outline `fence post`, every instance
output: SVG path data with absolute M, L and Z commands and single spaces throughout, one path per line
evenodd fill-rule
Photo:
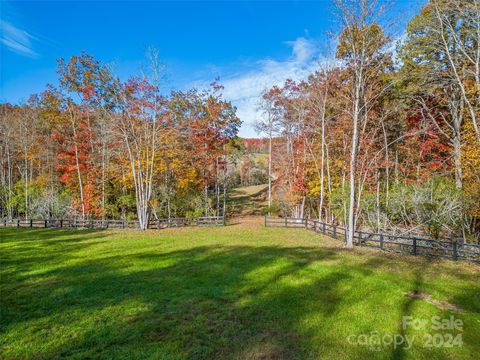
M 384 247 L 384 238 L 383 234 L 380 234 L 380 247 L 383 251 Z
M 30 219 L 30 228 L 33 228 L 33 221 L 34 220 Z
M 413 238 L 413 254 L 416 255 L 417 255 L 417 239 L 415 238 Z
M 226 224 L 226 217 L 224 214 L 222 217 L 222 226 L 225 226 Z
M 44 220 L 44 227 L 47 228 L 48 226 L 48 220 Z
M 458 259 L 458 252 L 457 241 L 455 241 L 457 240 L 453 241 L 452 246 L 453 244 L 453 257 L 456 262 Z
M 324 236 L 326 233 L 326 223 L 322 223 L 322 229 Z
M 19 229 L 20 225 L 20 219 L 17 219 L 17 226 Z
M 267 227 L 267 215 L 265 215 L 264 218 L 264 226 Z
M 285 217 L 285 227 L 288 227 L 287 221 L 287 217 Z
M 308 229 L 308 218 L 306 218 L 304 219 L 305 225 L 305 229 Z
M 337 239 L 337 235 L 336 232 L 337 234 L 337 229 L 336 225 L 333 225 L 333 238 L 336 239 Z

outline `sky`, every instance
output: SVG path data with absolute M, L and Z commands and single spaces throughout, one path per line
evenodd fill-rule
M 147 48 L 154 46 L 158 50 L 160 59 L 166 66 L 166 80 L 165 91 L 205 87 L 218 76 L 224 88 L 224 97 L 237 106 L 237 114 L 243 122 L 239 135 L 245 137 L 257 137 L 253 124 L 262 115 L 257 111 L 261 92 L 274 85 L 280 85 L 288 78 L 300 80 L 312 73 L 320 62 L 333 56 L 334 36 L 338 29 L 331 0 L 309 1 L 160 1 L 139 2 L 117 1 L 0 1 L 0 102 L 18 103 L 28 98 L 30 94 L 42 91 L 48 83 L 57 85 L 56 62 L 59 57 L 67 58 L 85 51 L 105 63 L 112 64 L 117 74 L 123 78 L 138 74 L 145 62 Z M 408 21 L 421 7 L 423 0 L 398 0 L 389 7 L 385 16 L 393 37 L 400 37 Z

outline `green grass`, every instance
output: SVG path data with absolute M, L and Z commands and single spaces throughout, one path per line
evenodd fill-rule
M 479 267 L 462 263 L 388 254 L 366 249 L 346 250 L 338 242 L 301 229 L 263 228 L 259 221 L 248 221 L 221 228 L 192 228 L 139 232 L 0 229 L 1 263 L 1 357 L 47 359 L 59 358 L 146 359 L 320 359 L 477 359 L 480 352 L 480 298 Z M 422 318 L 455 316 L 463 322 L 463 347 L 424 349 L 423 331 L 403 330 L 401 320 L 406 315 Z M 348 343 L 348 335 L 372 334 L 372 330 L 384 334 L 418 335 L 411 349 L 382 345 L 379 349 Z M 463 313 L 454 313 L 436 304 L 404 295 L 415 290 L 429 294 L 432 299 L 449 302 L 462 309 Z
M 268 189 L 268 184 L 262 184 L 258 185 L 255 185 L 243 187 L 235 188 L 231 194 L 231 198 L 234 198 L 246 196 L 256 196 L 264 192 Z
M 268 184 L 261 184 L 252 186 L 233 188 L 228 195 L 227 208 L 232 214 L 243 216 L 256 215 L 263 214 L 263 210 L 267 205 L 267 200 Z

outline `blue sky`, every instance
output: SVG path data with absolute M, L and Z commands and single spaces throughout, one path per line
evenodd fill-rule
M 161 59 L 167 66 L 168 88 L 185 89 L 192 86 L 203 87 L 219 75 L 225 87 L 225 96 L 237 106 L 239 116 L 244 122 L 240 136 L 256 136 L 251 125 L 259 115 L 256 111 L 259 93 L 267 87 L 281 83 L 287 78 L 301 79 L 314 69 L 319 60 L 332 55 L 331 47 L 332 41 L 327 32 L 337 30 L 331 1 L 182 1 L 170 2 L 164 1 L 136 2 L 119 1 L 85 2 L 61 1 L 52 2 L 36 1 L 0 1 L 1 26 L 0 75 L 0 101 L 17 102 L 27 98 L 32 93 L 42 91 L 47 83 L 56 84 L 56 58 L 67 58 L 84 50 L 104 62 L 113 63 L 118 74 L 123 77 L 137 73 L 144 62 L 146 49 L 152 45 L 159 50 Z M 418 11 L 423 0 L 397 0 L 388 11 L 388 21 L 393 23 L 393 36 L 400 36 L 408 19 Z

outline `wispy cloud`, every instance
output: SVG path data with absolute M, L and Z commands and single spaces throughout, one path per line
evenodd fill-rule
M 292 49 L 292 55 L 284 60 L 264 59 L 256 61 L 253 68 L 236 74 L 232 76 L 221 79 L 221 83 L 224 87 L 223 93 L 225 98 L 231 101 L 237 108 L 237 114 L 243 123 L 240 135 L 246 137 L 252 137 L 256 136 L 254 129 L 254 123 L 261 118 L 262 114 L 257 110 L 259 105 L 260 98 L 263 91 L 275 85 L 282 85 L 286 79 L 290 79 L 298 81 L 306 78 L 315 70 L 318 64 L 319 49 L 315 42 L 299 36 L 295 41 L 286 42 Z
M 2 44 L 6 46 L 10 50 L 20 55 L 32 58 L 38 58 L 38 53 L 34 51 L 32 42 L 38 39 L 26 31 L 21 29 L 10 23 L 0 19 L 1 40 Z

